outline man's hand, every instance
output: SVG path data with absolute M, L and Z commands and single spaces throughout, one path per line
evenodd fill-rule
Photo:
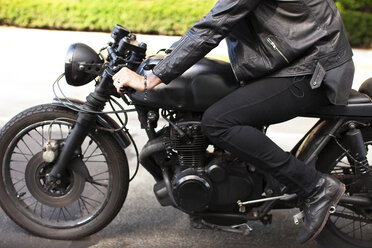
M 129 87 L 137 91 L 141 91 L 141 92 L 145 91 L 145 83 L 144 76 L 142 76 L 131 70 L 125 67 L 118 72 L 113 76 L 113 84 L 117 90 L 118 93 L 121 93 L 119 88 L 125 87 Z M 147 89 L 150 90 L 161 82 L 160 78 L 158 78 L 155 74 L 151 73 L 147 75 Z

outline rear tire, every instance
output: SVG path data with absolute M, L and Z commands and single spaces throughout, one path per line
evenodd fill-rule
M 325 247 L 356 248 L 356 247 L 363 248 L 372 247 L 372 206 L 363 207 L 339 203 L 335 213 L 331 214 L 326 226 L 316 240 Z M 359 184 L 357 181 L 359 177 L 354 166 L 350 164 L 345 152 L 333 139 L 322 152 L 319 156 L 317 163 L 318 170 L 332 175 L 342 181 L 346 186 L 346 190 L 345 194 L 351 195 L 360 194 L 368 194 L 362 190 L 356 190 L 361 187 L 355 187 Z M 372 148 L 372 127 L 366 127 L 361 129 L 367 150 Z M 372 153 L 370 150 L 367 156 L 370 165 L 372 162 Z M 345 142 L 342 140 L 338 140 L 340 144 L 344 147 Z
M 45 175 L 52 167 L 41 159 L 41 148 L 50 132 L 52 140 L 65 139 L 76 119 L 77 113 L 63 107 L 49 104 L 37 106 L 23 111 L 7 123 L 0 131 L 0 159 L 1 163 L 0 178 L 0 203 L 3 209 L 14 222 L 30 232 L 43 237 L 55 239 L 78 239 L 94 233 L 105 227 L 117 214 L 121 208 L 126 198 L 129 182 L 129 173 L 127 159 L 125 153 L 115 139 L 107 132 L 95 130 L 89 133 L 81 148 L 81 157 L 76 159 L 73 165 L 79 169 L 70 169 L 65 173 L 64 180 L 59 189 L 48 189 L 44 188 Z M 83 175 L 88 170 L 91 180 L 87 180 Z M 52 126 L 51 131 L 47 130 Z

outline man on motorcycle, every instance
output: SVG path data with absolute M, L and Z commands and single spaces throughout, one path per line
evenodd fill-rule
M 315 169 L 315 160 L 310 164 L 306 164 L 280 148 L 260 130 L 266 125 L 282 122 L 329 104 L 346 104 L 353 79 L 354 69 L 351 50 L 339 11 L 332 0 L 219 0 L 211 11 L 193 26 L 172 48 L 172 52 L 154 68 L 152 73 L 144 77 L 124 68 L 113 77 L 114 85 L 118 90 L 125 85 L 139 91 L 147 91 L 162 82 L 167 84 L 180 75 L 220 43 L 226 37 L 230 61 L 237 80 L 242 86 L 213 105 L 205 112 L 202 122 L 203 131 L 213 144 L 234 154 L 242 159 L 250 162 L 268 171 L 291 192 L 295 192 L 303 200 L 304 226 L 299 232 L 298 240 L 302 243 L 317 236 L 325 225 L 329 215 L 329 210 L 333 204 L 337 204 L 345 189 L 343 184 L 329 176 L 322 174 Z

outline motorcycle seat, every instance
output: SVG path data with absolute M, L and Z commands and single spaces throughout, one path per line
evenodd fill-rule
M 349 104 L 367 103 L 369 103 L 371 102 L 371 98 L 367 95 L 364 93 L 362 93 L 353 89 L 352 89 L 349 96 L 348 103 Z
M 372 78 L 367 80 L 360 86 L 359 91 L 352 89 L 350 93 L 347 105 L 329 105 L 307 114 L 301 116 L 308 117 L 314 117 L 337 118 L 341 116 L 352 118 L 356 117 L 359 118 L 372 118 Z
M 370 97 L 371 99 L 372 97 L 372 78 L 368 78 L 370 79 L 365 80 L 362 84 L 359 89 L 359 92 L 364 94 Z

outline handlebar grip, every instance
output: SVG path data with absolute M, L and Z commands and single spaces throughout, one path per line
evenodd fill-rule
M 119 92 L 123 94 L 126 93 L 130 93 L 134 91 L 135 90 L 129 87 L 121 87 L 119 91 L 121 91 Z

